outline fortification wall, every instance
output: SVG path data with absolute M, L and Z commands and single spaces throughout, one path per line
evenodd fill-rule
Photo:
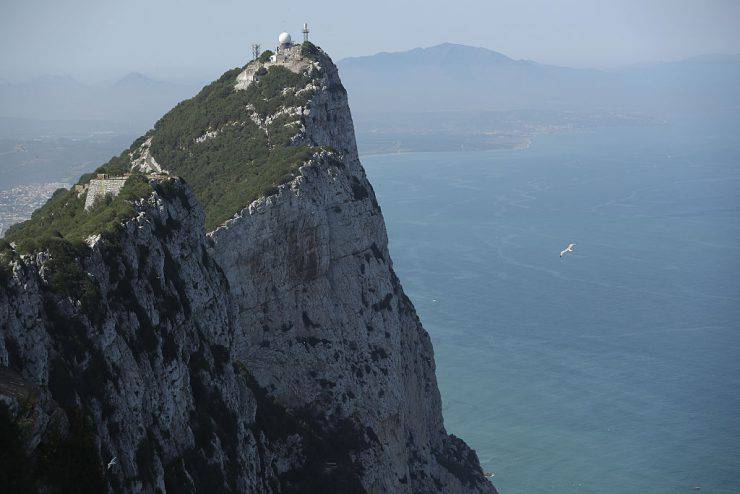
M 114 178 L 96 179 L 92 179 L 89 184 L 88 190 L 85 203 L 85 210 L 89 210 L 98 198 L 108 194 L 115 196 L 120 192 L 126 181 L 127 177 L 112 177 Z

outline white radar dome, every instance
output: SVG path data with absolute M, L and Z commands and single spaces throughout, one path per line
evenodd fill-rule
M 282 46 L 282 44 L 287 44 L 291 43 L 291 38 L 290 34 L 286 32 L 282 32 L 279 36 L 279 42 Z

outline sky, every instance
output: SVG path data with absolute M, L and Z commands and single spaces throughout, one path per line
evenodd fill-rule
M 183 0 L 0 0 L 0 80 L 17 81 L 45 74 L 65 74 L 89 83 L 119 77 L 133 70 L 155 77 L 169 80 L 216 77 L 226 69 L 244 64 L 250 57 L 250 42 L 260 42 L 266 48 L 274 45 L 279 32 L 286 29 L 297 39 L 304 21 L 310 22 L 312 40 L 324 48 L 335 60 L 385 51 L 397 51 L 449 42 L 486 47 L 515 58 L 568 66 L 604 68 L 658 60 L 675 60 L 708 53 L 740 54 L 740 0 L 491 0 L 380 0 L 366 1 L 339 0 L 285 1 Z

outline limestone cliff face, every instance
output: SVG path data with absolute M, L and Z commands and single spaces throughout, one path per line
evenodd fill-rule
M 23 436 L 23 446 L 42 485 L 53 486 L 89 478 L 88 485 L 115 492 L 409 492 L 496 492 L 482 474 L 475 452 L 444 429 L 431 342 L 392 268 L 382 213 L 358 158 L 346 93 L 331 60 L 320 51 L 312 63 L 311 100 L 305 107 L 279 109 L 299 121 L 294 142 L 317 149 L 289 182 L 251 204 L 212 232 L 205 233 L 203 210 L 185 182 L 173 176 L 152 178 L 154 194 L 136 204 L 136 214 L 113 239 L 92 237 L 89 251 L 76 255 L 75 263 L 98 283 L 97 305 L 51 290 L 53 257 L 48 252 L 16 259 L 0 290 L 0 397 Z M 61 445 L 76 444 L 90 471 L 74 463 L 63 476 L 47 453 Z M 115 455 L 118 463 L 107 469 L 103 466 Z M 248 84 L 251 76 L 245 73 L 238 84 Z

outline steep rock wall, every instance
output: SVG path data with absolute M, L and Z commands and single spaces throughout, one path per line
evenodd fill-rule
M 333 63 L 324 55 L 318 61 L 323 76 L 311 83 L 317 90 L 308 108 L 296 109 L 302 115 L 303 143 L 333 150 L 322 153 L 301 168 L 299 176 L 273 196 L 259 200 L 210 235 L 213 255 L 229 280 L 238 324 L 243 336 L 235 351 L 259 381 L 279 402 L 292 409 L 309 408 L 330 419 L 347 418 L 364 430 L 369 445 L 362 453 L 364 469 L 363 485 L 372 492 L 469 492 L 491 490 L 491 486 L 483 477 L 474 454 L 444 431 L 431 342 L 393 270 L 388 250 L 385 224 L 374 193 L 359 162 L 347 96 Z

